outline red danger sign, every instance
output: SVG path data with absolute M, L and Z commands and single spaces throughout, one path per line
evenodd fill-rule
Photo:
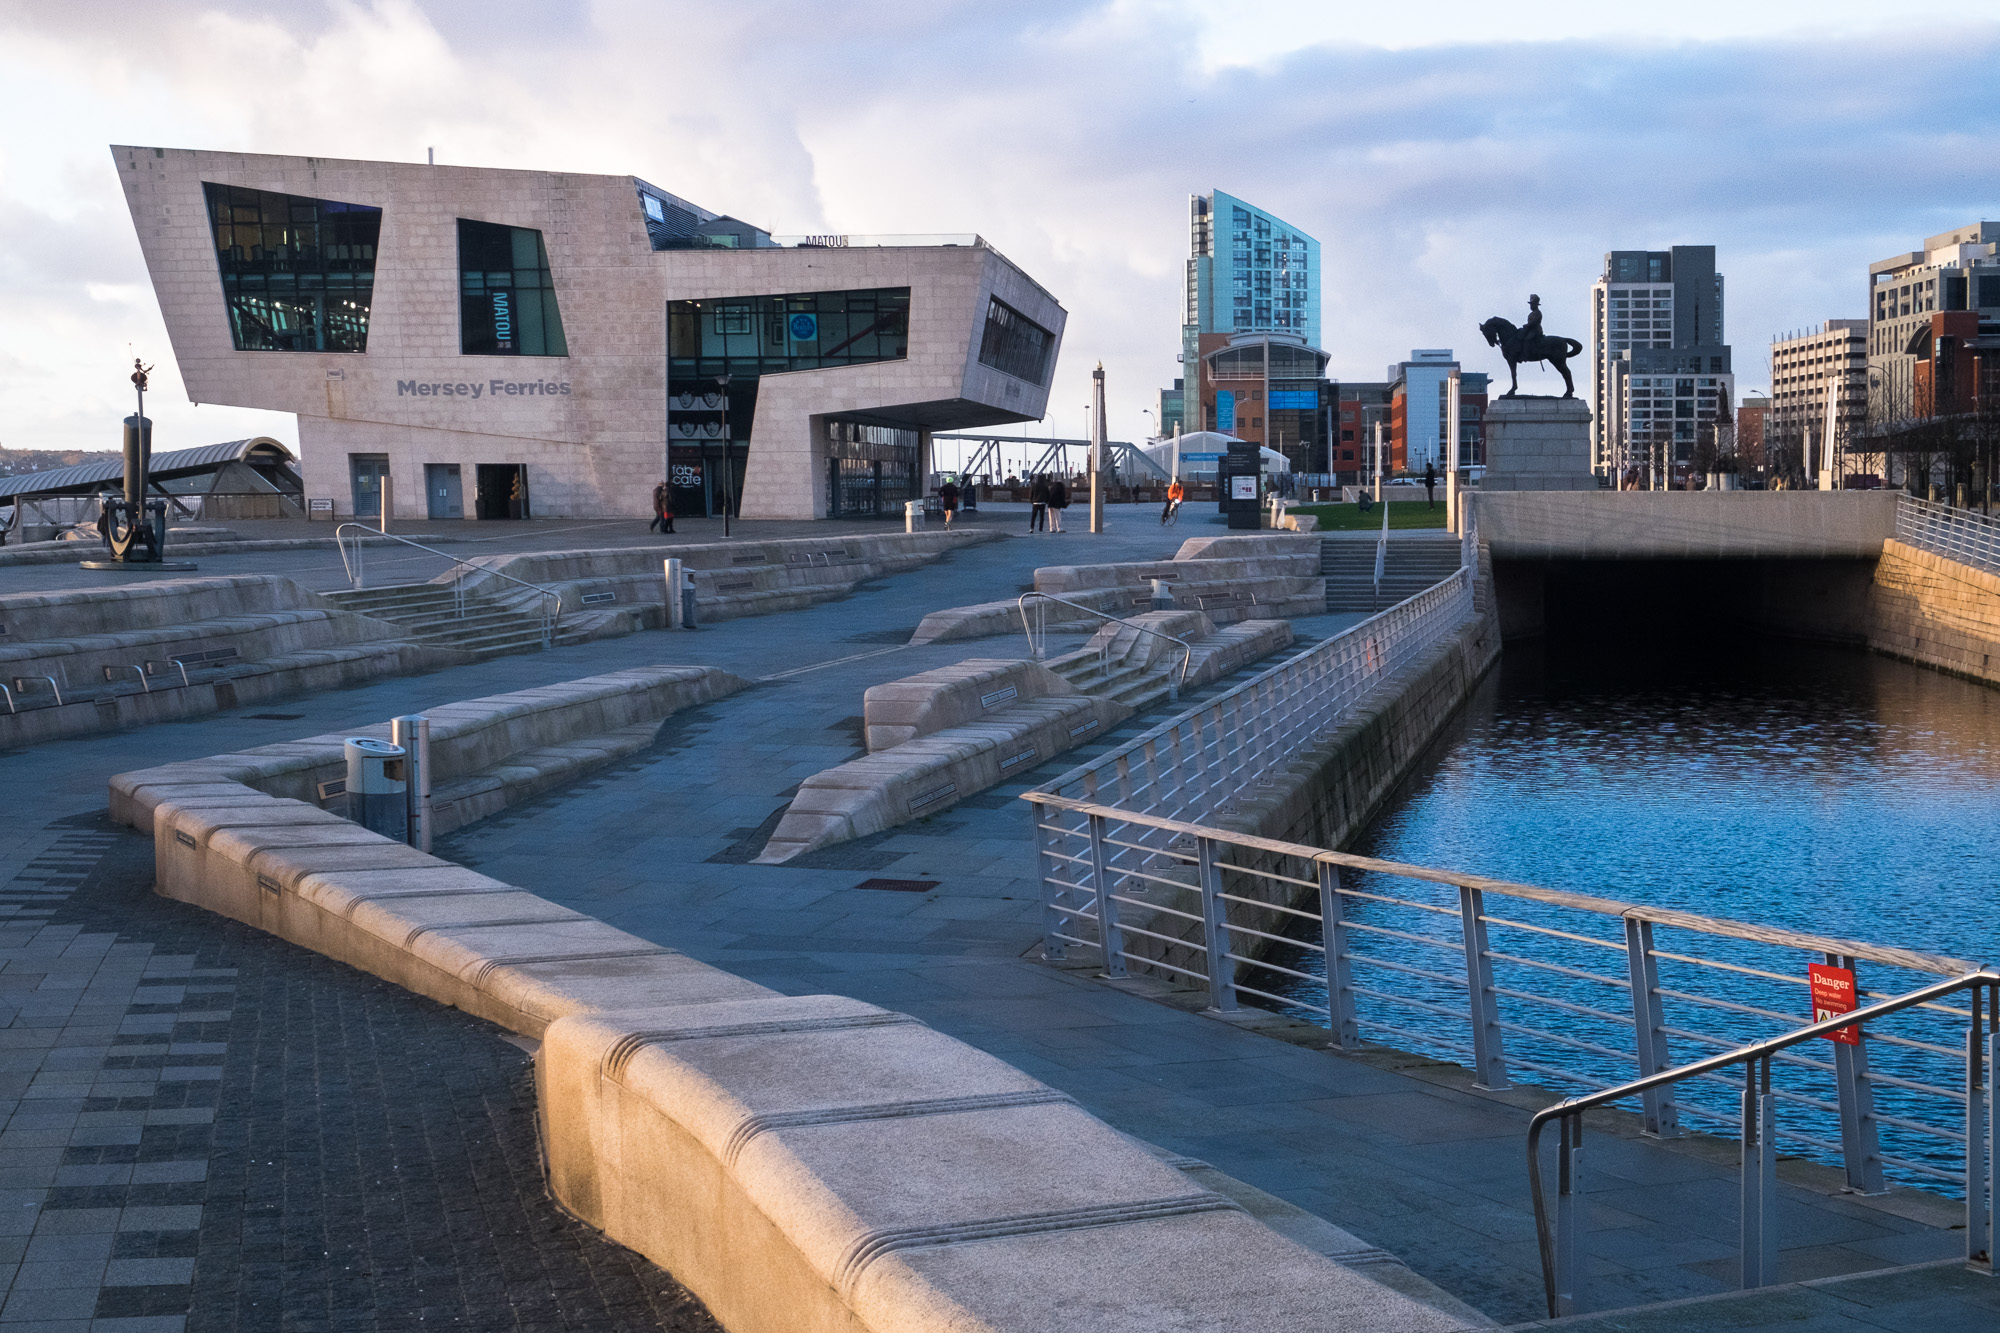
M 1810 964 L 1808 968 L 1813 1010 L 1813 1022 L 1818 1023 L 1852 1012 L 1858 1007 L 1855 977 L 1853 970 L 1826 965 Z M 1827 1034 L 1829 1040 L 1845 1044 L 1861 1044 L 1861 1032 L 1859 1026 L 1850 1026 Z

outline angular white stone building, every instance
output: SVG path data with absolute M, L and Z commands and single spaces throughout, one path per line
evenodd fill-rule
M 898 513 L 929 471 L 929 434 L 1042 418 L 1066 316 L 1056 298 L 978 237 L 774 237 L 631 177 L 114 146 L 112 151 L 184 381 L 193 400 L 297 413 L 306 493 L 344 515 L 375 515 L 388 477 L 394 518 L 645 517 L 653 488 L 672 468 L 677 514 L 719 513 L 738 494 L 743 517 L 816 518 Z

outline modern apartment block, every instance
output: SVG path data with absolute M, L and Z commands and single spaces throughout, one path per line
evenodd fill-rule
M 1282 450 L 1301 471 L 1330 471 L 1336 401 L 1324 381 L 1325 352 L 1320 351 L 1320 245 L 1315 239 L 1274 215 L 1218 190 L 1189 199 L 1189 255 L 1185 274 L 1179 410 L 1184 431 L 1220 430 Z M 1169 434 L 1170 391 L 1161 391 L 1160 429 Z M 1283 386 L 1264 384 L 1267 360 L 1271 379 L 1287 381 Z
M 1648 456 L 1664 463 L 1686 463 L 1703 428 L 1727 413 L 1735 392 L 1731 352 L 1724 336 L 1724 276 L 1717 272 L 1714 246 L 1675 246 L 1665 251 L 1615 251 L 1605 254 L 1602 274 L 1592 287 L 1591 383 L 1593 398 L 1593 466 L 1601 472 L 1642 466 Z
M 1824 425 L 1830 385 L 1836 397 L 1835 439 L 1845 439 L 1866 422 L 1868 406 L 1866 375 L 1868 330 L 1867 319 L 1828 319 L 1818 329 L 1774 339 L 1771 345 L 1771 381 L 1770 411 L 1763 428 L 1768 442 L 1797 452 L 1809 438 L 1816 451 L 1824 447 Z
M 1978 339 L 2000 338 L 2000 222 L 1979 221 L 1927 238 L 1922 249 L 1881 260 L 1869 265 L 1868 320 L 1866 336 L 1868 412 L 1875 422 L 1889 424 L 1928 414 L 1927 405 L 1919 403 L 1918 367 L 1936 359 L 1934 315 L 1957 312 L 1976 317 L 1971 320 Z
M 931 433 L 1043 418 L 1066 315 L 1049 292 L 978 237 L 781 237 L 698 207 L 638 178 L 119 146 L 112 153 L 184 381 L 193 400 L 297 413 L 306 492 L 346 516 L 378 513 L 386 479 L 396 517 L 645 516 L 655 484 L 670 477 L 679 514 L 715 513 L 738 497 L 744 517 L 803 518 L 892 515 L 921 491 Z

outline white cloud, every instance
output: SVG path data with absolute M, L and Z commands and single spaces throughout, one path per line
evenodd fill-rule
M 0 6 L 0 116 L 25 127 L 0 150 L 0 415 L 9 445 L 108 445 L 126 407 L 124 374 L 134 353 L 158 360 L 160 433 L 193 441 L 260 431 L 293 437 L 287 417 L 181 404 L 166 342 L 146 279 L 105 145 L 113 141 L 417 161 L 434 145 L 442 162 L 636 173 L 711 207 L 785 231 L 980 232 L 1062 299 L 1072 316 L 1046 431 L 1078 432 L 1092 364 L 1106 363 L 1115 436 L 1138 437 L 1155 391 L 1175 374 L 1187 194 L 1219 187 L 1272 209 L 1325 243 L 1324 338 L 1340 376 L 1371 379 L 1414 346 L 1454 346 L 1476 367 L 1498 369 L 1473 327 L 1541 293 L 1551 330 L 1583 334 L 1586 292 L 1605 250 L 1714 242 L 1729 283 L 1729 330 L 1747 386 L 1770 333 L 1859 310 L 1866 263 L 1969 217 L 1995 215 L 2000 29 L 1960 9 L 1948 44 L 1851 4 L 1679 5 L 1671 41 L 1649 41 L 1660 11 L 1562 3 L 1535 11 L 1451 3 L 1421 11 L 1283 1 L 1240 6 L 1121 0 L 1093 5 L 942 3 L 826 7 L 773 0 L 660 6 L 639 0 L 379 3 L 146 5 L 120 3 Z

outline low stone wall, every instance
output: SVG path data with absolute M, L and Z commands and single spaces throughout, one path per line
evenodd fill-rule
M 56 679 L 68 703 L 0 713 L 0 748 L 26 745 L 121 727 L 153 723 L 459 663 L 466 657 L 457 650 L 409 641 L 398 626 L 340 609 L 284 577 L 246 575 L 214 578 L 154 581 L 131 586 L 0 595 L 0 681 Z M 185 682 L 173 659 L 191 664 Z M 157 668 L 140 680 L 148 662 Z
M 1273 534 L 1192 538 L 1184 542 L 1172 560 L 1044 567 L 1035 572 L 1035 589 L 1105 614 L 1122 616 L 1151 608 L 1151 580 L 1161 579 L 1171 587 L 1177 608 L 1202 611 L 1218 624 L 1247 619 L 1282 619 L 1325 612 L 1325 581 L 1320 575 L 1319 538 L 1310 534 Z M 1017 598 L 937 611 L 927 615 L 909 641 L 914 644 L 969 639 L 1019 631 L 1022 627 Z M 1041 607 L 1042 622 L 1049 627 L 1071 627 L 1096 623 L 1096 618 L 1052 602 Z
M 899 1014 L 838 996 L 787 997 L 312 808 L 227 779 L 164 785 L 131 773 L 113 780 L 113 813 L 152 825 L 159 893 L 214 910 L 541 1041 L 535 1065 L 551 1191 L 570 1211 L 665 1267 L 735 1333 L 1121 1330 L 1234 1328 L 1267 1333 L 1314 1327 L 1444 1333 L 1465 1323 L 1285 1239 L 1024 1073 Z M 239 769 L 242 755 L 184 764 L 185 776 Z
M 949 551 L 1001 538 L 998 530 L 972 527 L 952 530 L 843 536 L 834 531 L 823 537 L 497 555 L 475 560 L 482 572 L 467 572 L 464 584 L 504 605 L 531 610 L 539 595 L 495 576 L 500 574 L 561 592 L 566 622 L 574 612 L 599 616 L 619 610 L 633 617 L 632 628 L 661 626 L 665 615 L 664 560 L 681 558 L 696 588 L 697 621 L 710 622 L 798 609 L 849 594 L 860 581 L 922 567 Z
M 1867 640 L 1870 647 L 1886 655 L 1991 684 L 2000 684 L 2000 576 L 1893 540 L 1886 541 L 1867 592 Z
M 445 798 L 447 808 L 438 810 L 440 831 L 479 815 L 449 809 L 455 782 L 470 796 L 498 789 L 519 799 L 578 775 L 593 756 L 606 762 L 651 740 L 628 729 L 653 727 L 677 710 L 714 700 L 747 687 L 748 681 L 706 666 L 637 668 L 513 693 L 423 709 L 431 722 L 432 795 Z M 152 827 L 152 809 L 162 801 L 184 799 L 190 789 L 245 787 L 263 795 L 316 804 L 318 784 L 345 777 L 344 740 L 353 734 L 388 738 L 388 722 L 122 774 L 111 780 L 112 818 L 144 831 Z M 587 739 L 608 735 L 625 740 L 592 746 Z

